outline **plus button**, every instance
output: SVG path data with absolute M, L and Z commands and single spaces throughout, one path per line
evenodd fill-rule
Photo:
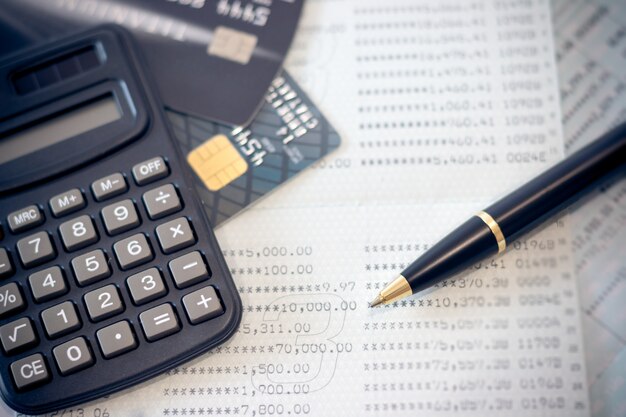
M 200 301 L 196 303 L 198 304 L 196 305 L 201 305 L 206 309 L 207 309 L 210 302 L 213 298 L 212 297 L 206 298 L 205 297 L 203 293 L 200 297 Z

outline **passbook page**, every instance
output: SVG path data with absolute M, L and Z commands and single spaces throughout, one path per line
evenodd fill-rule
M 553 218 L 541 230 L 509 245 L 509 253 L 477 264 L 464 273 L 422 293 L 381 308 L 369 309 L 368 303 L 384 285 L 446 233 L 487 204 L 561 159 L 564 155 L 549 3 L 544 0 L 423 0 L 308 1 L 287 67 L 341 134 L 342 148 L 218 230 L 218 238 L 242 298 L 244 311 L 240 329 L 232 339 L 210 353 L 135 388 L 64 414 L 92 416 L 504 416 L 588 416 L 589 411 L 576 282 L 572 268 L 567 218 Z M 179 135 L 186 126 L 174 126 Z

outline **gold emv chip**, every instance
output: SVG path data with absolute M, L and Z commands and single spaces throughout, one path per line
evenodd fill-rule
M 188 163 L 210 191 L 217 191 L 238 178 L 247 171 L 248 165 L 245 159 L 241 156 L 237 150 L 225 135 L 221 134 L 214 136 L 201 145 L 190 152 L 187 156 Z

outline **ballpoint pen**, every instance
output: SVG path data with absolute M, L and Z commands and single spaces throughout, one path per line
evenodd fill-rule
M 423 290 L 460 272 L 475 263 L 487 257 L 504 252 L 508 244 L 540 224 L 549 217 L 574 202 L 588 191 L 601 179 L 613 173 L 619 173 L 626 162 L 626 122 L 615 128 L 590 144 L 584 147 L 471 218 L 454 230 L 406 268 L 399 276 L 383 289 L 375 299 L 370 302 L 370 307 L 387 304 Z

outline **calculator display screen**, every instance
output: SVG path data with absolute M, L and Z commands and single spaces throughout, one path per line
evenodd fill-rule
M 81 105 L 68 111 L 63 112 L 53 117 L 37 123 L 6 137 L 0 139 L 0 164 L 10 161 L 99 127 L 120 119 L 122 114 L 118 105 L 112 94 L 109 94 Z

